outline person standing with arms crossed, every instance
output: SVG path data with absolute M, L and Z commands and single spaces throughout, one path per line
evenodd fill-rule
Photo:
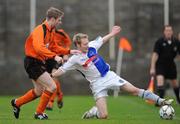
M 166 79 L 170 79 L 169 80 L 173 88 L 176 98 L 178 104 L 180 104 L 180 99 L 179 94 L 180 90 L 179 85 L 177 79 L 177 72 L 176 65 L 174 61 L 175 57 L 180 54 L 180 42 L 174 37 L 173 36 L 173 31 L 172 26 L 168 25 L 165 25 L 164 28 L 164 36 L 160 38 L 155 42 L 154 49 L 151 60 L 150 74 L 156 76 L 157 84 L 157 91 L 160 97 L 163 98 L 164 98 L 165 94 L 165 89 L 164 84 Z
M 48 115 L 44 113 L 46 107 L 49 101 L 49 100 L 53 93 L 56 89 L 56 85 L 53 79 L 47 71 L 45 63 L 46 60 L 52 58 L 59 63 L 63 62 L 62 61 L 62 57 L 58 57 L 60 56 L 54 52 L 49 50 L 49 45 L 50 47 L 52 42 L 53 44 L 53 32 L 55 31 L 55 27 L 61 23 L 61 20 L 64 14 L 61 10 L 51 7 L 47 10 L 46 16 L 46 20 L 35 28 L 28 37 L 25 44 L 25 54 L 26 56 L 24 60 L 24 66 L 27 73 L 29 77 L 32 81 L 34 86 L 34 88 L 30 90 L 22 96 L 11 101 L 11 105 L 12 105 L 15 118 L 17 119 L 19 118 L 20 108 L 23 104 L 25 104 L 34 100 L 38 97 L 40 96 L 40 100 L 35 112 L 34 117 L 36 119 L 41 119 L 39 120 L 48 119 Z M 68 50 L 67 49 L 66 54 L 75 54 L 80 51 L 74 50 Z

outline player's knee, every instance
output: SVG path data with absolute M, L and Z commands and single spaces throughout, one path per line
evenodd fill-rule
M 106 112 L 102 112 L 104 113 L 99 114 L 99 119 L 107 119 L 108 117 L 108 113 Z
M 56 91 L 57 87 L 55 83 L 51 86 L 51 91 L 54 92 Z
M 99 118 L 102 119 L 107 119 L 108 118 L 108 114 L 106 113 L 102 113 Z
M 36 96 L 41 96 L 41 95 L 43 91 L 43 89 L 34 89 L 34 94 L 35 92 Z
M 57 88 L 56 84 L 55 83 L 51 83 L 51 85 L 50 85 L 45 89 L 51 92 L 55 92 Z

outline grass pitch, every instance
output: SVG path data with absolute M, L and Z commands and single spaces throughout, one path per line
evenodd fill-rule
M 20 117 L 18 120 L 14 118 L 10 104 L 11 99 L 16 97 L 8 96 L 0 96 L 0 124 L 180 124 L 180 105 L 173 104 L 173 107 L 175 110 L 176 117 L 172 120 L 162 120 L 159 116 L 159 108 L 155 107 L 152 105 L 148 104 L 143 100 L 137 97 L 124 95 L 122 96 L 117 97 L 119 98 L 108 97 L 108 102 L 109 118 L 106 120 L 91 119 L 87 120 L 82 120 L 81 117 L 83 113 L 89 109 L 94 105 L 94 101 L 92 97 L 90 96 L 65 96 L 64 99 L 64 106 L 60 111 L 57 107 L 55 102 L 54 105 L 53 111 L 46 111 L 46 112 L 49 116 L 49 120 L 35 120 L 33 117 L 36 107 L 38 103 L 39 99 L 36 100 L 21 107 Z

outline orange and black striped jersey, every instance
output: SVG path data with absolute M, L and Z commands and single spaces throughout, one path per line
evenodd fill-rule
M 56 54 L 56 53 L 49 50 L 48 47 L 51 42 L 52 42 L 53 38 L 53 32 L 55 32 L 55 29 L 51 29 L 48 24 L 46 20 L 44 23 L 42 23 L 42 24 L 37 26 L 29 36 L 26 41 L 25 46 L 25 55 L 28 56 L 38 59 L 43 61 L 49 58 L 53 58 Z M 45 25 L 46 27 L 46 34 L 44 34 L 43 24 Z

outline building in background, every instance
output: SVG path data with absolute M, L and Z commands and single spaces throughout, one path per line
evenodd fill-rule
M 131 82 L 135 82 L 135 85 L 139 87 L 146 88 L 150 77 L 149 74 L 150 58 L 154 42 L 160 34 L 164 25 L 163 0 L 128 0 L 114 0 L 115 4 L 115 24 L 123 26 L 121 35 L 115 38 L 116 55 L 118 51 L 118 42 L 120 37 L 124 36 L 128 38 L 133 47 L 133 52 L 130 54 L 125 52 L 123 60 L 121 74 L 122 78 L 127 78 Z M 0 95 L 19 94 L 32 87 L 32 83 L 28 80 L 23 68 L 24 48 L 24 42 L 30 30 L 30 0 L 28 2 L 24 0 L 1 0 L 0 3 L 0 74 L 1 85 L 0 90 Z M 109 30 L 108 21 L 108 1 L 100 0 L 93 2 L 89 2 L 89 0 L 43 0 L 43 2 L 36 0 L 36 24 L 41 24 L 47 8 L 53 6 L 63 10 L 66 13 L 63 19 L 63 29 L 70 34 L 71 38 L 76 32 L 83 32 L 90 35 L 90 39 L 94 39 L 97 34 L 102 35 L 106 34 Z M 62 87 L 65 94 L 88 94 L 91 92 L 83 89 L 89 85 L 77 72 L 71 72 L 62 76 Z M 170 0 L 169 17 L 169 22 L 174 28 L 174 33 L 177 34 L 180 28 L 180 4 L 179 0 Z M 106 44 L 102 49 L 100 54 L 106 56 L 107 63 L 111 63 L 112 70 L 116 70 L 116 60 L 111 61 L 109 58 L 109 44 Z M 71 78 L 67 75 L 72 75 Z

